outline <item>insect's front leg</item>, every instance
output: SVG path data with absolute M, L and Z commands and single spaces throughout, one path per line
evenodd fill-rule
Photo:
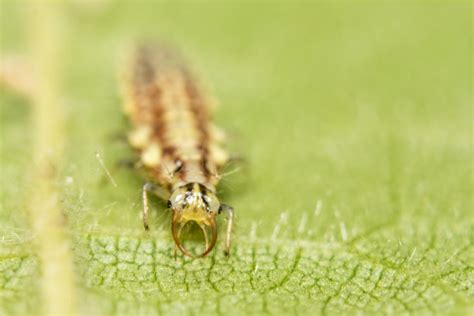
M 162 187 L 154 184 L 150 182 L 146 182 L 143 186 L 142 193 L 143 204 L 142 217 L 145 230 L 149 230 L 148 219 L 149 207 L 148 196 L 148 192 L 152 193 L 159 197 L 159 198 L 164 200 L 168 200 L 169 196 L 169 191 Z
M 219 213 L 224 212 L 228 213 L 227 214 L 227 218 L 228 222 L 227 226 L 226 237 L 224 252 L 226 256 L 228 256 L 230 252 L 231 241 L 231 237 L 233 225 L 234 215 L 234 208 L 226 204 L 221 204 L 221 207 Z

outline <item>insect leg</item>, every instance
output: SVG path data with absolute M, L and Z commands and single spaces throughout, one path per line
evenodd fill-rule
M 142 192 L 143 206 L 142 216 L 143 218 L 143 222 L 145 230 L 149 230 L 148 219 L 149 207 L 148 196 L 148 192 L 154 193 L 156 195 L 160 198 L 166 201 L 169 197 L 169 192 L 165 189 L 150 182 L 146 182 L 143 186 Z
M 227 214 L 228 226 L 227 224 L 226 238 L 224 252 L 226 256 L 228 256 L 230 252 L 231 237 L 233 225 L 234 213 L 234 209 L 230 206 L 226 204 L 221 204 L 221 211 L 226 212 Z

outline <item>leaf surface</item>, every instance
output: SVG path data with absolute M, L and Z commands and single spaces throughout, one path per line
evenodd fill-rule
M 86 6 L 71 3 L 65 7 L 66 50 L 65 64 L 66 154 L 57 185 L 67 218 L 66 226 L 74 246 L 80 314 L 116 315 L 139 314 L 155 315 L 212 314 L 357 314 L 465 314 L 472 312 L 474 296 L 474 244 L 472 152 L 472 48 L 470 3 L 360 3 L 356 1 L 336 3 L 152 4 L 148 2 Z M 142 231 L 140 190 L 143 179 L 138 171 L 115 169 L 115 162 L 134 157 L 127 145 L 110 139 L 111 134 L 128 131 L 122 114 L 114 59 L 124 51 L 124 40 L 144 35 L 164 37 L 176 42 L 220 101 L 215 121 L 230 132 L 230 151 L 241 153 L 246 160 L 238 172 L 223 180 L 221 198 L 235 207 L 238 216 L 232 255 L 228 260 L 222 255 L 222 243 L 210 257 L 202 260 L 174 259 L 168 212 L 160 201 L 153 200 L 152 233 Z M 0 313 L 8 315 L 32 314 L 41 300 L 39 266 L 25 209 L 28 199 L 31 138 L 28 101 L 1 90 L 1 190 Z M 25 46 L 20 27 L 25 3 L 1 3 L 9 18 L 1 21 L 2 49 L 20 49 Z M 114 187 L 105 176 L 94 154 L 100 152 L 119 187 Z

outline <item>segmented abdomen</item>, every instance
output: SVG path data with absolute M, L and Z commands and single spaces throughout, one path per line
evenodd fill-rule
M 125 90 L 126 100 L 125 110 L 133 123 L 134 129 L 129 135 L 129 141 L 140 153 L 141 161 L 148 171 L 151 179 L 170 189 L 193 182 L 201 183 L 213 191 L 218 180 L 217 170 L 227 159 L 225 153 L 218 147 L 215 130 L 210 121 L 210 105 L 198 84 L 181 58 L 174 52 L 159 46 L 141 46 L 134 53 L 126 80 Z

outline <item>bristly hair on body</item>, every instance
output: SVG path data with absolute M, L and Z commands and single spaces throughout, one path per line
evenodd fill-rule
M 220 203 L 216 195 L 216 187 L 220 179 L 219 172 L 230 158 L 222 148 L 223 134 L 211 121 L 212 111 L 212 103 L 206 95 L 181 55 L 176 51 L 163 44 L 145 43 L 138 46 L 134 49 L 126 69 L 123 91 L 125 102 L 124 109 L 132 124 L 133 128 L 128 137 L 130 145 L 140 154 L 140 161 L 150 180 L 143 186 L 143 216 L 144 226 L 148 231 L 148 192 L 152 192 L 161 198 L 168 201 L 168 207 L 173 211 L 172 224 L 172 233 L 177 247 L 186 255 L 194 257 L 184 246 L 180 238 L 182 228 L 190 221 L 195 222 L 203 231 L 206 243 L 206 250 L 198 256 L 206 256 L 215 246 L 217 239 L 216 215 L 224 211 L 228 214 L 228 223 L 225 248 L 225 254 L 229 253 L 234 210 L 225 204 Z M 208 233 L 212 236 L 209 242 Z

